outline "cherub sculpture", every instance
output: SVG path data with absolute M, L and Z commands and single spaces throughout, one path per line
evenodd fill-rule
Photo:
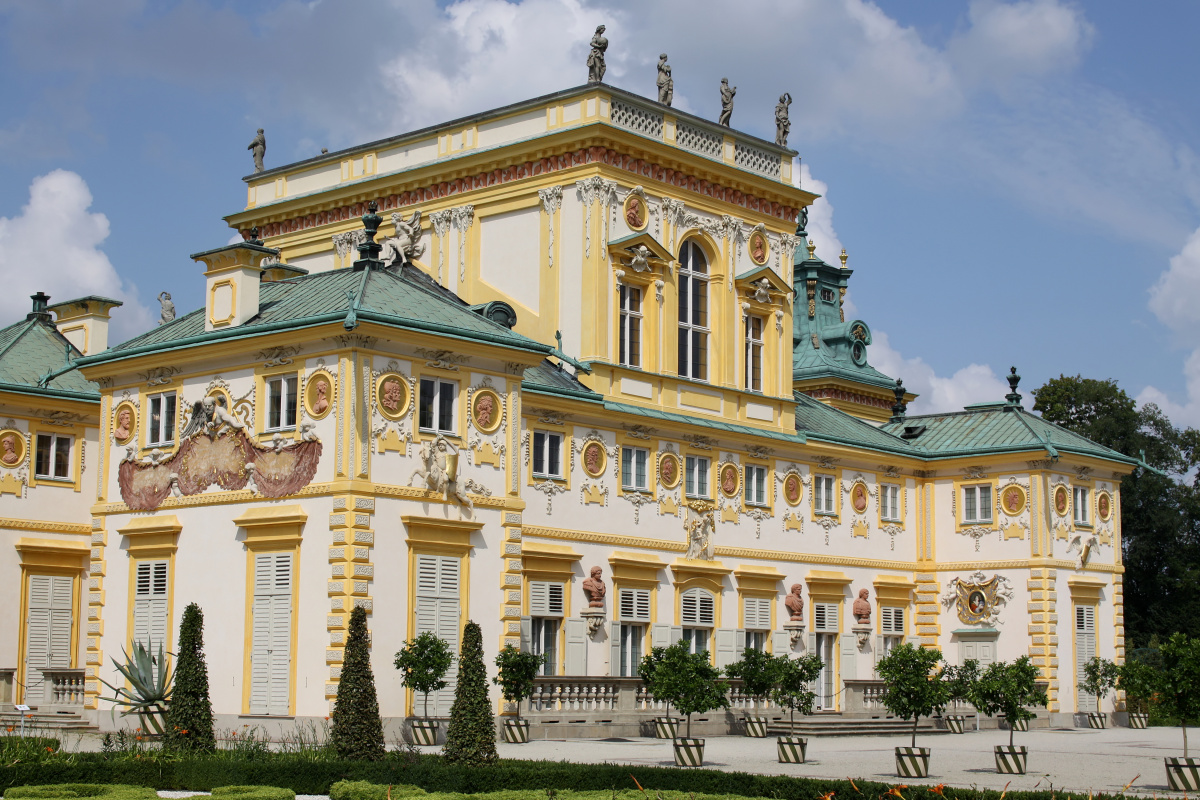
M 225 400 L 223 394 L 216 397 L 210 396 L 194 403 L 192 416 L 181 434 L 181 438 L 185 438 L 201 432 L 211 435 L 217 434 L 224 425 L 232 429 L 246 430 L 246 426 L 226 409 Z
M 635 272 L 640 273 L 650 269 L 649 259 L 653 253 L 644 245 L 638 245 L 632 252 L 632 256 L 630 262 L 630 266 Z
M 460 503 L 468 508 L 473 508 L 472 502 L 459 485 L 457 478 L 458 449 L 444 437 L 439 435 L 433 442 L 427 441 L 421 445 L 418 454 L 421 466 L 413 472 L 408 484 L 412 485 L 413 479 L 420 477 L 428 490 L 439 493 L 448 498 L 452 496 Z
M 380 257 L 386 266 L 397 267 L 422 255 L 425 251 L 425 245 L 418 244 L 421 233 L 420 221 L 421 213 L 418 209 L 406 220 L 398 213 L 392 213 L 392 220 L 396 229 L 395 236 L 383 239 Z
M 715 524 L 714 514 L 709 512 L 698 515 L 687 522 L 688 540 L 688 548 L 685 554 L 685 558 L 691 560 L 713 560 Z

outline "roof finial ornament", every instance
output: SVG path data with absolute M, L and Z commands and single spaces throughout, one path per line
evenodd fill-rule
M 587 61 L 589 83 L 602 83 L 606 69 L 605 56 L 609 41 L 603 35 L 606 29 L 605 25 L 598 25 L 590 43 L 591 47 Z
M 39 291 L 30 297 L 32 301 L 32 310 L 27 316 L 27 320 L 38 319 L 47 322 L 51 322 L 51 316 L 47 309 L 50 296 L 41 291 Z
M 362 216 L 365 232 L 364 241 L 357 246 L 360 257 L 354 263 L 353 267 L 356 272 L 365 269 L 381 269 L 383 265 L 379 258 L 382 245 L 374 241 L 383 218 L 377 214 L 378 206 L 377 201 L 373 200 L 368 203 L 368 213 Z
M 906 392 L 901 379 L 897 379 L 893 391 L 895 399 L 895 403 L 892 407 L 892 416 L 889 422 L 902 422 L 905 418 L 907 406 L 904 400 Z
M 249 238 L 246 243 L 253 245 L 263 246 L 264 242 L 260 238 L 260 230 L 257 226 L 253 226 L 249 232 Z
M 1010 374 L 1006 377 L 1010 387 L 1010 393 L 1004 397 L 1010 407 L 1019 407 L 1023 396 L 1016 391 L 1021 378 L 1014 365 L 1010 370 Z
M 843 248 L 839 257 L 840 259 L 842 270 L 846 269 L 846 265 L 848 260 L 847 250 Z
M 815 258 L 816 245 L 814 240 L 810 238 L 806 244 L 807 249 L 809 253 L 809 259 L 811 260 Z

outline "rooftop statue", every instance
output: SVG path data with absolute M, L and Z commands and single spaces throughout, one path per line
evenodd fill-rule
M 605 55 L 608 45 L 608 41 L 603 35 L 606 29 L 604 25 L 600 25 L 596 29 L 595 33 L 590 42 L 591 49 L 587 61 L 589 83 L 598 83 L 602 82 L 606 70 Z
M 398 213 L 392 213 L 392 220 L 396 229 L 395 236 L 383 239 L 380 257 L 385 265 L 398 267 L 404 263 L 409 262 L 414 258 L 419 257 L 425 252 L 425 245 L 417 245 L 421 234 L 421 228 L 420 221 L 421 213 L 418 209 L 406 220 Z
M 718 123 L 729 128 L 733 107 L 733 99 L 737 91 L 737 87 L 730 87 L 727 78 L 722 78 L 720 91 L 721 95 L 721 110 Z
M 160 318 L 159 325 L 165 324 L 174 320 L 176 316 L 175 306 L 173 305 L 171 294 L 165 291 L 158 296 L 160 304 Z
M 672 106 L 673 96 L 673 79 L 671 73 L 671 68 L 667 61 L 668 55 L 664 52 L 660 57 L 657 68 L 658 72 L 657 80 L 658 94 L 658 101 L 662 104 L 668 106 Z
M 259 173 L 265 170 L 263 159 L 265 154 L 266 144 L 265 140 L 264 129 L 261 128 L 257 130 L 257 134 L 250 144 L 247 149 L 251 151 L 253 156 L 255 168 L 254 172 Z
M 775 119 L 777 132 L 775 141 L 777 145 L 786 146 L 790 130 L 789 107 L 792 101 L 790 93 L 785 93 L 780 96 L 780 100 L 775 109 Z

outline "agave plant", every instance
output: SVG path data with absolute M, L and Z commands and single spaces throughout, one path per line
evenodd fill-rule
M 126 680 L 128 686 L 120 687 L 114 686 L 101 678 L 101 682 L 114 692 L 114 696 L 101 698 L 123 707 L 122 716 L 136 714 L 143 729 L 158 735 L 163 735 L 163 718 L 170 700 L 173 679 L 162 643 L 159 644 L 157 658 L 151 655 L 144 643 L 134 642 L 132 656 L 123 650 L 124 664 L 113 659 L 114 665 Z

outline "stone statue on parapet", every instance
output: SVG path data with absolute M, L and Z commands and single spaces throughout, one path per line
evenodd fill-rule
M 596 29 L 590 43 L 591 47 L 587 61 L 589 83 L 598 83 L 602 82 L 606 70 L 605 55 L 608 45 L 608 41 L 603 35 L 606 29 L 604 25 L 599 25 Z
M 395 235 L 383 240 L 380 258 L 386 266 L 397 267 L 422 255 L 425 251 L 425 246 L 419 243 L 421 232 L 420 218 L 422 213 L 417 209 L 407 221 L 398 213 L 392 213 L 392 220 L 396 230 Z
M 160 318 L 159 325 L 165 324 L 174 320 L 176 316 L 176 310 L 169 292 L 163 291 L 158 297 L 160 304 Z
M 264 163 L 266 144 L 265 140 L 264 129 L 259 128 L 255 137 L 247 148 L 252 152 L 255 167 L 254 172 L 259 174 L 265 170 Z
M 793 102 L 789 92 L 780 96 L 780 100 L 775 109 L 776 135 L 775 144 L 786 147 L 790 131 L 789 106 Z
M 657 67 L 658 73 L 657 78 L 658 96 L 658 100 L 662 105 L 671 106 L 673 101 L 673 79 L 670 66 L 667 62 L 668 55 L 664 52 L 660 57 Z
M 721 110 L 718 122 L 721 125 L 729 127 L 731 123 L 731 118 L 734 102 L 734 97 L 738 88 L 730 86 L 727 78 L 722 78 L 720 90 L 721 98 Z

